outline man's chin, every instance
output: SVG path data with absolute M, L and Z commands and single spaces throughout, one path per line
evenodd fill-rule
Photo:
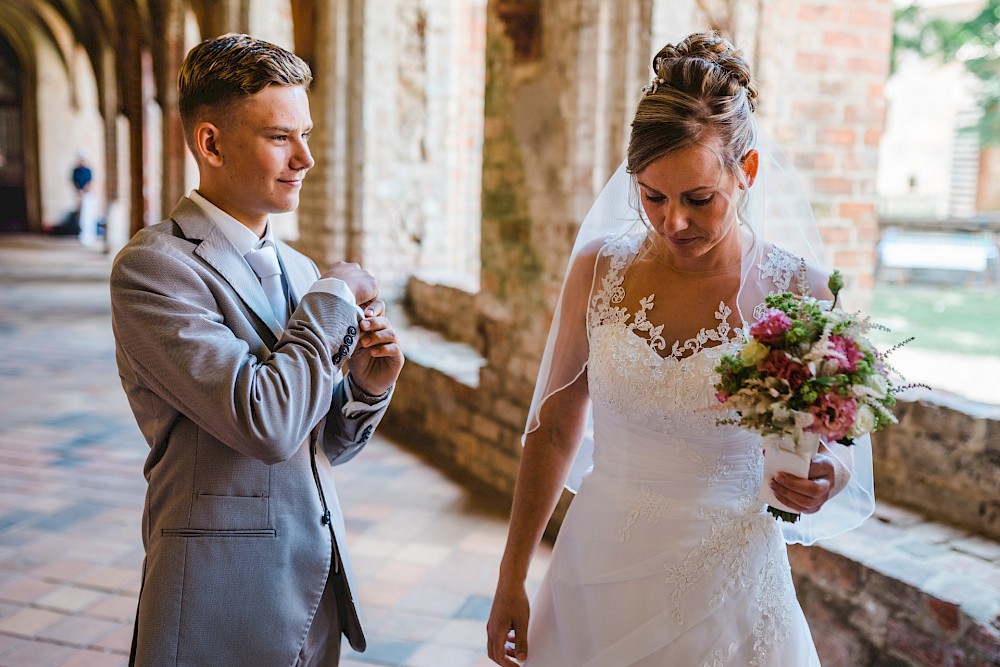
M 277 202 L 272 205 L 272 213 L 277 214 L 290 213 L 299 207 L 299 197 L 295 196 L 294 198 L 287 198 Z

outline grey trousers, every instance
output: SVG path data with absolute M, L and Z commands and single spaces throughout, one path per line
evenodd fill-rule
M 341 644 L 343 637 L 338 590 L 342 588 L 335 579 L 344 575 L 342 573 L 330 574 L 319 605 L 294 667 L 336 667 L 339 663 Z

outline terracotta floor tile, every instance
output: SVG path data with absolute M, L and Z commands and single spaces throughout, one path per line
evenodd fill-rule
M 58 585 L 29 576 L 25 576 L 20 578 L 8 581 L 0 586 L 0 600 L 18 603 L 33 603 L 57 589 Z
M 404 666 L 409 667 L 440 667 L 444 665 L 451 667 L 475 667 L 486 650 L 474 651 L 429 644 L 423 646 L 404 662 Z
M 0 632 L 27 637 L 33 637 L 44 630 L 65 620 L 67 615 L 47 610 L 27 607 L 0 620 Z
M 59 663 L 59 667 L 127 667 L 129 661 L 128 657 L 90 649 L 84 649 L 74 653 L 66 660 Z
M 130 620 L 134 618 L 137 607 L 137 597 L 129 595 L 124 595 L 112 594 L 104 597 L 95 604 L 87 608 L 86 612 L 88 616 L 109 620 L 120 621 Z
M 62 586 L 37 600 L 37 605 L 69 613 L 76 612 L 95 604 L 108 595 L 97 591 L 71 586 Z
M 92 642 L 93 647 L 103 650 L 126 655 L 130 652 L 134 628 L 134 623 L 131 621 L 120 623 L 111 631 Z
M 32 640 L 27 642 L 0 658 L 4 667 L 47 667 L 57 665 L 73 653 L 73 648 L 41 640 Z
M 49 627 L 39 633 L 40 637 L 78 646 L 85 646 L 89 645 L 118 627 L 116 622 L 84 616 L 74 616 L 61 623 Z
M 118 590 L 136 577 L 136 570 L 132 568 L 126 568 L 114 566 L 101 566 L 79 575 L 74 581 L 79 585 L 83 585 L 101 590 L 112 591 Z
M 408 611 L 395 610 L 387 614 L 375 628 L 380 636 L 420 643 L 432 640 L 445 626 L 447 621 L 443 618 Z

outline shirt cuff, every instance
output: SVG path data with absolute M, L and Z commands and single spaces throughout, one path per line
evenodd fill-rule
M 355 309 L 358 322 L 361 322 L 365 317 L 363 309 L 356 304 L 356 297 L 345 281 L 334 278 L 323 278 L 314 282 L 308 292 L 325 292 L 337 296 L 351 304 Z
M 355 418 L 359 416 L 374 413 L 383 409 L 388 403 L 395 385 L 379 396 L 372 396 L 368 394 L 355 383 L 352 376 L 348 372 L 344 386 L 347 401 L 342 408 L 342 414 L 348 418 Z

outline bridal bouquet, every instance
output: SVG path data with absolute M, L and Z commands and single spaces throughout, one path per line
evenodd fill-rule
M 736 354 L 723 356 L 715 371 L 720 375 L 715 387 L 718 401 L 737 412 L 740 418 L 722 421 L 761 433 L 765 457 L 764 483 L 760 492 L 771 514 L 788 522 L 798 521 L 799 515 L 775 499 L 767 482 L 780 470 L 807 478 L 810 463 L 822 440 L 851 446 L 853 439 L 897 422 L 891 410 L 896 398 L 886 362 L 865 335 L 873 326 L 867 319 L 835 307 L 837 295 L 843 284 L 839 272 L 834 272 L 828 285 L 835 298 L 832 304 L 808 296 L 806 287 L 798 294 L 788 292 L 772 295 L 765 300 L 766 310 L 749 330 L 749 336 Z

